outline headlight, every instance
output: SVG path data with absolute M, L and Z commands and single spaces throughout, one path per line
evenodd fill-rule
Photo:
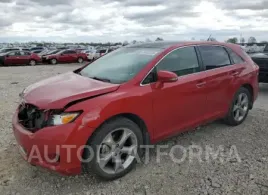
M 51 118 L 49 122 L 49 124 L 54 126 L 66 124 L 73 122 L 81 113 L 82 112 L 73 112 L 71 113 L 65 113 L 52 115 Z

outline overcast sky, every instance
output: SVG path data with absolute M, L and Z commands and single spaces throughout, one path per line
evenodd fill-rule
M 268 40 L 268 0 L 211 0 L 207 1 L 199 0 L 190 0 L 186 1 L 178 0 L 0 0 L 0 42 L 37 40 L 63 42 L 67 41 L 76 42 L 84 41 L 87 42 L 95 41 L 105 42 L 141 40 L 148 38 L 152 40 L 159 36 L 167 40 L 190 40 L 193 36 L 196 40 L 207 39 L 210 34 L 218 40 L 222 41 L 234 36 L 239 37 L 241 33 L 247 39 L 251 36 L 255 36 L 258 41 Z

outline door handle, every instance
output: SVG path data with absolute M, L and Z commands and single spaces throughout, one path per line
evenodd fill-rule
M 204 81 L 200 81 L 202 82 L 198 82 L 196 85 L 197 88 L 200 88 L 204 86 L 205 84 L 206 86 L 206 82 Z
M 236 76 L 240 73 L 237 71 L 232 71 L 231 74 L 232 76 Z

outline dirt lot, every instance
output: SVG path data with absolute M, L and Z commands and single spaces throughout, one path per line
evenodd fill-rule
M 0 151 L 0 194 L 25 195 L 46 194 L 50 195 L 54 194 L 73 195 L 105 194 L 124 195 L 138 194 L 142 195 L 147 194 L 182 194 L 180 195 L 197 194 L 245 194 L 247 195 L 268 194 L 268 146 L 267 142 L 268 136 L 268 85 L 261 85 L 261 93 L 255 107 L 250 113 L 246 121 L 240 126 L 231 128 L 219 122 L 215 122 L 192 131 L 178 136 L 157 145 L 166 144 L 170 146 L 179 144 L 187 148 L 193 144 L 198 145 L 205 150 L 207 145 L 215 149 L 215 150 L 221 146 L 226 151 L 230 151 L 235 146 L 240 159 L 225 159 L 223 163 L 219 159 L 207 161 L 205 157 L 200 160 L 195 160 L 191 161 L 188 159 L 181 163 L 173 163 L 169 157 L 162 157 L 160 163 L 155 162 L 156 150 L 151 151 L 151 161 L 147 164 L 138 164 L 135 170 L 123 178 L 116 181 L 109 182 L 105 182 L 98 180 L 90 175 L 82 175 L 69 177 L 65 177 L 38 167 L 32 167 L 22 159 L 18 151 L 15 140 L 12 133 L 11 122 L 12 115 L 17 105 L 18 95 L 22 89 L 30 84 L 47 77 L 71 70 L 79 66 L 75 64 L 67 65 L 26 67 L 0 67 Z

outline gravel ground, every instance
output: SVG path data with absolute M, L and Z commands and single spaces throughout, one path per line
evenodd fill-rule
M 267 141 L 268 135 L 268 113 L 267 105 L 268 89 L 267 85 L 261 85 L 261 94 L 256 106 L 250 113 L 246 121 L 240 126 L 231 128 L 219 122 L 215 122 L 201 127 L 158 144 L 158 146 L 164 144 L 170 147 L 179 144 L 187 148 L 193 145 L 199 145 L 205 152 L 208 145 L 216 151 L 220 146 L 224 148 L 225 156 L 221 162 L 219 159 L 209 161 L 202 155 L 201 161 L 197 159 L 191 159 L 187 157 L 185 161 L 181 163 L 174 163 L 168 156 L 162 157 L 160 162 L 156 162 L 156 151 L 154 148 L 150 154 L 150 162 L 146 164 L 138 164 L 135 170 L 123 178 L 110 182 L 103 182 L 90 175 L 84 175 L 65 177 L 41 168 L 31 166 L 23 160 L 19 154 L 14 137 L 12 133 L 11 122 L 12 115 L 17 105 L 18 95 L 22 89 L 32 83 L 51 76 L 74 69 L 80 65 L 70 64 L 68 65 L 25 67 L 0 67 L 0 120 L 0 194 L 24 195 L 47 194 L 80 195 L 100 194 L 104 195 L 109 194 L 120 195 L 143 194 L 180 194 L 184 195 L 193 194 L 240 194 L 247 195 L 268 194 L 268 157 L 267 153 L 268 149 Z M 234 158 L 225 158 L 228 154 Z

